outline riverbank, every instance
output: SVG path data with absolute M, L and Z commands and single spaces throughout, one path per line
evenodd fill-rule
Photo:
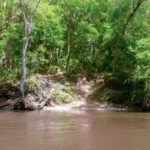
M 119 106 L 115 107 L 114 105 L 104 102 L 102 103 L 93 101 L 90 96 L 93 92 L 95 89 L 96 85 L 102 86 L 104 81 L 101 79 L 96 80 L 92 79 L 88 79 L 83 75 L 75 75 L 69 76 L 62 74 L 59 74 L 55 75 L 39 75 L 33 76 L 27 79 L 25 85 L 26 96 L 25 97 L 25 108 L 28 110 L 36 110 L 40 109 L 48 111 L 49 110 L 64 110 L 77 109 L 84 110 L 113 111 L 125 111 L 126 109 L 122 107 Z M 5 84 L 0 86 L 0 108 L 14 109 L 18 109 L 21 107 L 20 104 L 15 105 L 18 100 L 19 102 L 19 82 L 18 82 L 10 81 L 12 82 L 8 82 Z

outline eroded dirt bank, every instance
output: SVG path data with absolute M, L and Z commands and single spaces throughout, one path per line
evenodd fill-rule
M 114 107 L 112 104 L 102 103 L 92 101 L 91 97 L 90 96 L 97 86 L 103 86 L 104 82 L 103 79 L 97 79 L 95 80 L 91 79 L 87 79 L 85 76 L 81 75 L 72 76 L 62 75 L 37 75 L 31 77 L 26 80 L 25 88 L 26 93 L 25 102 L 25 109 L 30 110 L 35 110 L 39 109 L 48 110 L 68 110 L 72 109 L 91 110 L 100 110 L 104 111 L 106 110 L 119 111 L 123 111 L 126 109 L 118 107 Z M 17 82 L 9 82 L 5 84 L 0 86 L 0 108 L 18 109 L 22 106 L 18 106 L 21 104 L 15 103 L 19 101 L 20 94 L 19 93 L 19 83 Z

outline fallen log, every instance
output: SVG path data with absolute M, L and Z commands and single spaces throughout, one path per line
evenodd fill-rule
M 2 104 L 1 103 L 0 108 L 4 108 L 9 106 L 11 104 L 7 103 L 6 104 Z
M 30 111 L 35 110 L 39 110 L 43 108 L 45 106 L 46 106 L 49 101 L 50 100 L 42 101 L 41 103 L 37 102 L 32 102 L 34 101 L 30 102 L 32 101 L 22 101 L 18 100 L 18 101 L 10 106 L 10 109 L 13 110 L 21 110 L 26 111 L 26 110 Z

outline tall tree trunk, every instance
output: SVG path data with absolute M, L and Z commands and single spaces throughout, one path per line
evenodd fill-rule
M 20 88 L 21 96 L 21 100 L 24 101 L 24 96 L 25 94 L 24 89 L 24 85 L 26 77 L 26 51 L 28 47 L 29 43 L 30 36 L 27 36 L 25 42 L 24 46 L 22 50 L 22 77 L 20 83 Z
M 91 55 L 95 60 L 96 58 L 96 51 L 94 43 L 91 43 L 90 47 L 91 51 Z
M 26 52 L 29 44 L 30 36 L 32 32 L 32 21 L 35 13 L 39 5 L 40 1 L 41 0 L 38 0 L 36 5 L 34 9 L 31 13 L 30 21 L 29 19 L 28 21 L 29 17 L 27 15 L 26 8 L 25 10 L 25 5 L 22 0 L 19 0 L 20 9 L 21 9 L 24 22 L 25 37 L 25 39 L 26 37 L 25 42 L 23 46 L 22 53 L 22 77 L 20 83 L 20 85 L 21 99 L 24 104 L 24 100 L 25 94 L 24 85 L 26 77 Z
M 71 30 L 69 28 L 67 36 L 68 42 L 68 49 L 67 47 L 68 50 L 66 64 L 66 72 L 70 71 L 69 70 L 70 59 L 71 53 L 71 47 L 72 49 L 71 42 Z
M 6 64 L 7 68 L 10 68 L 8 69 L 12 68 L 13 57 L 12 54 L 12 39 L 10 39 L 7 41 L 6 54 Z
M 147 106 L 149 98 L 148 96 L 149 88 L 148 89 L 149 79 L 150 77 L 148 73 L 147 76 L 147 77 L 145 81 L 145 85 L 144 94 L 145 92 L 143 103 L 143 109 L 142 107 L 143 111 L 146 111 L 148 104 Z

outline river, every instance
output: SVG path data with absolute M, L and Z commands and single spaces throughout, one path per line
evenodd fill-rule
M 0 150 L 150 150 L 150 113 L 137 113 L 115 112 L 106 112 L 84 111 L 52 112 L 40 111 L 36 112 L 18 112 L 0 111 Z

